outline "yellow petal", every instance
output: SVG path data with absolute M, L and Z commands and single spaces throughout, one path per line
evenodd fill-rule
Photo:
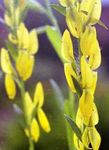
M 93 75 L 92 71 L 89 66 L 89 65 L 86 61 L 83 55 L 81 58 L 81 69 L 82 83 L 82 87 L 84 88 L 88 88 L 92 87 L 93 81 Z
M 24 106 L 25 108 L 26 119 L 28 120 L 28 125 L 30 123 L 32 116 L 33 110 L 34 104 L 33 106 L 32 100 L 28 92 L 26 92 L 25 95 L 24 99 L 25 99 L 24 105 L 26 106 Z
M 59 0 L 60 4 L 65 7 L 67 6 L 67 0 Z
M 12 75 L 8 74 L 6 74 L 5 79 L 5 86 L 7 94 L 9 98 L 10 99 L 14 99 L 16 94 L 16 86 L 14 81 Z
M 91 149 L 89 147 L 90 142 L 88 132 L 88 128 L 86 127 L 82 135 L 82 141 L 84 145 L 87 149 Z
M 1 66 L 3 71 L 8 74 L 12 74 L 12 67 L 9 55 L 7 50 L 3 48 L 1 50 Z
M 41 83 L 42 82 L 38 82 L 35 89 L 34 98 L 34 104 L 38 106 L 38 107 L 42 107 L 42 106 L 44 102 L 44 94 L 43 87 Z
M 25 23 L 21 23 L 17 31 L 18 45 L 20 49 L 28 49 L 29 45 L 29 34 L 27 29 L 24 24 Z
M 96 31 L 95 27 L 86 27 L 85 32 L 81 35 L 80 42 L 80 47 L 83 54 L 83 55 L 90 56 L 94 54 L 97 48 L 98 50 L 99 48 L 99 46 L 96 35 Z
M 98 68 L 101 64 L 101 52 L 99 47 L 98 49 L 96 49 L 94 54 L 89 57 L 89 61 L 90 67 L 94 70 Z
M 18 72 L 20 77 L 25 81 L 31 77 L 33 71 L 34 63 L 34 56 L 29 55 L 28 52 L 20 50 L 18 56 L 17 60 L 16 61 L 16 68 Z
M 93 24 L 97 23 L 100 19 L 101 15 L 101 8 L 102 10 L 101 5 L 101 0 L 96 0 L 95 2 L 95 6 L 94 4 L 92 12 L 91 15 L 90 19 L 91 17 L 90 22 L 92 24 Z
M 29 37 L 29 43 L 28 52 L 32 55 L 36 53 L 37 53 L 39 45 L 38 43 L 38 39 L 37 34 L 35 30 L 34 30 L 30 32 Z
M 84 150 L 84 146 L 82 142 L 80 141 L 76 135 L 75 133 L 74 136 L 74 144 L 77 150 Z
M 93 102 L 93 109 L 92 114 L 90 120 L 89 126 L 94 126 L 98 124 L 99 120 L 98 112 L 95 104 Z
M 95 93 L 96 86 L 97 82 L 97 72 L 93 72 L 93 83 L 91 88 L 90 88 L 93 94 Z
M 87 125 L 89 124 L 89 121 L 92 114 L 93 106 L 93 100 L 94 98 L 90 90 L 83 90 L 83 93 L 79 101 L 79 107 L 84 120 L 84 124 Z
M 38 108 L 37 112 L 38 114 L 38 119 L 43 130 L 48 133 L 51 131 L 50 125 L 48 120 L 44 112 L 41 108 Z
M 4 18 L 5 22 L 8 26 L 12 26 L 12 22 L 11 17 L 8 16 L 8 14 L 5 14 Z
M 73 47 L 72 42 L 69 31 L 67 30 L 65 30 L 63 35 L 62 40 L 61 50 L 63 58 L 68 62 L 72 62 L 74 58 L 73 51 Z
M 83 121 L 83 117 L 81 113 L 80 108 L 79 108 L 76 115 L 76 123 L 81 131 L 82 132 L 83 132 L 84 126 Z
M 74 37 L 79 38 L 79 35 L 77 31 L 76 21 L 72 18 L 72 15 L 70 9 L 67 9 L 66 14 L 66 22 L 69 29 L 71 33 Z
M 38 123 L 36 119 L 33 119 L 31 125 L 31 136 L 34 141 L 37 142 L 40 136 L 40 131 Z
M 77 79 L 76 74 L 72 67 L 70 63 L 66 63 L 65 62 L 64 67 L 65 76 L 69 86 L 74 93 L 76 93 L 76 90 L 72 79 L 72 75 L 75 79 Z
M 38 123 L 36 119 L 34 117 L 33 119 L 30 126 L 30 132 L 26 127 L 25 131 L 25 135 L 26 133 L 27 137 L 31 137 L 33 141 L 38 142 L 40 135 L 40 131 Z
M 95 127 L 89 127 L 89 137 L 93 150 L 98 150 L 100 146 L 101 140 L 100 134 L 98 132 Z

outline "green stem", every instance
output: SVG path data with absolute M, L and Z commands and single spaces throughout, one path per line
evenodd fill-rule
M 50 6 L 50 1 L 49 0 L 45 0 L 46 2 L 47 10 L 45 14 L 46 14 L 46 15 L 49 19 L 56 29 L 59 35 L 61 36 L 61 33 L 57 20 L 54 15 L 51 7 Z

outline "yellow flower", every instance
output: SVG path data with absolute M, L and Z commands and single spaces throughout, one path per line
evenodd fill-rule
M 83 29 L 82 30 L 83 26 L 82 28 L 83 23 L 80 15 L 75 7 L 71 8 L 67 8 L 66 11 L 66 22 L 68 27 L 70 31 L 74 37 L 79 38 Z
M 92 70 L 93 69 L 94 70 L 98 68 L 101 64 L 101 51 L 99 47 L 97 48 L 99 49 L 96 49 L 94 54 L 89 57 L 89 64 Z
M 28 123 L 27 121 L 29 128 L 30 126 L 30 133 L 29 135 L 29 131 L 26 127 L 25 132 L 27 136 L 31 136 L 31 137 L 36 143 L 38 140 L 40 135 L 40 131 L 38 123 L 36 119 L 34 118 L 37 113 L 38 119 L 38 120 L 43 130 L 48 133 L 49 132 L 51 131 L 51 128 L 48 120 L 46 115 L 42 109 L 42 108 L 44 101 L 44 95 L 43 88 L 41 82 L 38 82 L 35 89 L 34 97 L 33 102 L 28 92 L 25 93 L 25 110 L 26 116 Z
M 12 66 L 8 52 L 6 49 L 2 48 L 1 51 L 1 66 L 3 71 L 8 74 L 12 74 L 12 70 L 13 70 Z
M 84 124 L 87 125 L 89 124 L 90 118 L 92 114 L 93 106 L 93 102 L 94 98 L 91 91 L 89 90 L 83 90 L 83 93 L 81 97 L 80 98 L 79 102 L 79 106 L 81 113 L 83 117 Z
M 5 85 L 6 91 L 8 95 L 9 99 L 14 99 L 16 94 L 16 86 L 12 76 L 13 75 L 7 74 L 5 76 Z
M 20 77 L 25 81 L 31 77 L 33 71 L 34 63 L 34 56 L 30 55 L 29 55 L 27 51 L 20 50 L 18 56 L 17 60 L 16 61 L 16 68 Z
M 63 58 L 68 62 L 72 62 L 74 58 L 73 51 L 73 47 L 72 42 L 69 31 L 67 30 L 65 30 L 63 35 L 62 40 L 61 50 Z
M 36 86 L 34 96 L 34 100 L 33 101 L 35 106 L 40 107 L 42 107 L 44 102 L 44 94 L 43 87 L 41 83 L 42 82 L 38 82 Z
M 76 93 L 76 90 L 72 79 L 72 75 L 77 81 L 77 76 L 70 63 L 66 63 L 65 62 L 64 67 L 65 76 L 69 86 L 74 93 Z
M 38 142 L 40 135 L 40 131 L 38 123 L 36 119 L 34 117 L 33 119 L 30 126 L 30 130 L 29 131 L 26 127 L 25 132 L 28 138 L 30 136 L 31 137 L 33 141 Z
M 92 87 L 93 83 L 93 75 L 92 71 L 89 66 L 89 65 L 86 61 L 84 56 L 82 56 L 81 59 L 81 77 L 82 83 L 81 81 L 82 85 L 83 88 L 88 88 Z
M 37 112 L 38 116 L 38 119 L 43 130 L 48 133 L 51 131 L 50 125 L 48 120 L 44 112 L 41 108 L 38 108 Z
M 95 27 L 92 27 L 88 26 L 88 28 L 87 26 L 85 30 L 82 34 L 80 40 L 80 47 L 83 54 L 83 55 L 88 56 L 94 55 L 96 50 L 100 49 L 99 46 L 96 35 L 96 31 Z
M 17 42 L 19 49 L 23 49 L 28 51 L 27 52 L 31 55 L 35 55 L 33 54 L 37 53 L 39 45 L 38 46 L 38 41 L 37 34 L 35 30 L 33 30 L 29 33 L 27 29 L 24 24 L 25 23 L 21 23 L 19 26 L 18 30 L 17 31 Z M 11 42 L 13 42 L 10 37 L 9 38 Z

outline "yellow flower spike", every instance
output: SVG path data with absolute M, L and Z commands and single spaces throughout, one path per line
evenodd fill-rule
M 18 45 L 20 49 L 28 49 L 29 45 L 29 35 L 28 31 L 25 26 L 24 23 L 21 23 L 17 31 Z
M 89 124 L 89 121 L 92 114 L 93 106 L 93 102 L 94 98 L 91 91 L 89 90 L 83 90 L 83 93 L 81 97 L 80 98 L 79 102 L 79 106 L 81 113 L 83 117 L 84 124 L 87 125 Z
M 73 51 L 73 47 L 72 42 L 69 31 L 67 30 L 65 30 L 62 38 L 62 42 L 61 49 L 63 58 L 68 62 L 72 62 L 74 58 Z
M 18 56 L 17 60 L 16 61 L 16 68 L 18 72 L 20 77 L 25 81 L 31 77 L 33 71 L 34 63 L 34 56 L 29 55 L 27 51 L 20 50 Z
M 37 34 L 35 30 L 34 30 L 30 32 L 29 37 L 29 46 L 27 50 L 32 56 L 34 54 L 37 53 L 39 45 L 38 43 L 38 39 Z
M 38 119 L 43 130 L 48 133 L 51 131 L 50 125 L 48 120 L 44 112 L 41 108 L 39 108 L 37 109 Z
M 88 88 L 92 87 L 93 83 L 93 73 L 89 66 L 89 65 L 86 61 L 84 56 L 82 56 L 81 59 L 81 69 L 82 83 L 82 87 L 84 88 Z
M 99 47 L 98 49 L 96 49 L 94 54 L 89 57 L 89 62 L 91 69 L 95 70 L 96 69 L 101 65 L 101 52 Z
M 7 74 L 5 76 L 5 87 L 7 94 L 9 98 L 10 99 L 14 99 L 16 94 L 16 86 L 12 76 L 13 75 Z
M 95 104 L 93 102 L 93 109 L 92 114 L 90 119 L 89 126 L 94 126 L 98 124 L 99 120 L 98 112 Z
M 44 102 L 44 94 L 43 87 L 41 83 L 42 82 L 38 82 L 35 89 L 34 98 L 33 102 L 35 103 L 33 104 L 39 106 L 37 107 L 42 107 Z
M 89 134 L 89 139 L 91 143 L 93 150 L 98 150 L 100 146 L 101 140 L 101 138 L 98 132 L 95 127 L 90 127 L 88 128 L 89 132 L 88 130 Z
M 95 27 L 92 27 L 88 26 L 88 28 L 87 26 L 84 32 L 85 33 L 82 33 L 80 40 L 80 47 L 83 54 L 83 55 L 88 56 L 90 56 L 94 54 L 97 48 L 98 50 L 99 46 L 96 35 L 96 31 Z
M 101 0 L 96 0 L 95 3 L 95 4 L 92 11 L 90 19 L 89 23 L 90 21 L 90 25 L 91 23 L 92 25 L 97 23 L 100 19 L 101 15 L 101 8 L 102 10 L 101 4 Z
M 27 137 L 31 137 L 33 141 L 38 142 L 40 135 L 40 131 L 38 123 L 36 119 L 34 117 L 33 119 L 30 126 L 30 132 L 26 127 L 25 132 L 25 133 Z
M 12 74 L 12 70 L 13 70 L 10 59 L 8 52 L 6 49 L 2 48 L 1 51 L 1 67 L 4 72 L 8 74 Z
M 72 79 L 72 75 L 76 80 L 77 78 L 76 74 L 72 67 L 70 63 L 66 63 L 65 62 L 64 67 L 65 76 L 69 86 L 74 93 L 76 93 L 76 90 Z

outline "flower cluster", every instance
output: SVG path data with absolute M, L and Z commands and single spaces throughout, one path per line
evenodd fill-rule
M 79 104 L 77 113 L 76 118 L 76 123 L 79 128 L 80 129 L 82 134 L 82 138 L 80 140 L 74 133 L 74 143 L 76 147 L 77 150 L 91 149 L 98 150 L 100 145 L 101 139 L 99 134 L 95 127 L 99 120 L 98 114 L 96 106 L 94 102 L 94 96 L 97 80 L 97 73 L 96 69 L 100 66 L 101 62 L 101 56 L 100 47 L 97 39 L 96 28 L 93 26 L 99 21 L 101 14 L 101 1 L 99 0 L 59 0 L 61 5 L 65 7 L 66 7 L 66 21 L 69 31 L 66 29 L 64 32 L 62 39 L 62 44 L 61 49 L 64 60 L 65 58 L 64 68 L 65 74 L 68 84 L 72 91 L 73 92 L 78 94 L 79 96 Z M 76 58 L 74 54 L 73 45 L 70 34 L 71 32 L 72 36 L 76 38 L 78 43 L 78 57 Z
M 6 43 L 6 48 L 2 48 L 1 51 L 1 68 L 5 75 L 5 84 L 6 92 L 9 98 L 10 99 L 14 99 L 16 95 L 16 84 L 19 88 L 21 93 L 22 100 L 22 104 L 23 106 L 21 108 L 24 115 L 25 124 L 24 131 L 28 138 L 30 143 L 34 141 L 37 142 L 40 136 L 40 131 L 38 123 L 36 117 L 37 117 L 40 124 L 44 131 L 48 133 L 51 129 L 47 118 L 42 108 L 44 101 L 44 93 L 42 85 L 40 82 L 36 84 L 36 87 L 33 100 L 31 98 L 29 93 L 25 89 L 24 82 L 28 80 L 31 76 L 34 68 L 35 60 L 35 55 L 38 51 L 39 44 L 38 43 L 38 38 L 37 34 L 35 30 L 33 30 L 29 32 L 24 24 L 21 20 L 21 15 L 24 9 L 25 5 L 25 0 L 15 0 L 17 1 L 11 0 L 8 1 L 6 0 L 5 3 L 6 10 L 5 15 L 5 24 L 8 25 L 9 29 L 8 39 Z M 10 2 L 9 6 L 8 2 Z

